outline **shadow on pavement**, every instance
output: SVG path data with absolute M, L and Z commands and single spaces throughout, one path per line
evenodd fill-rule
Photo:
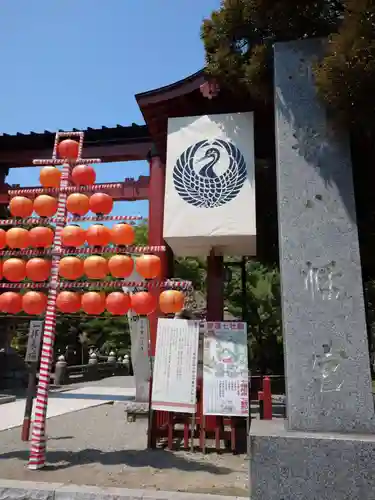
M 223 475 L 233 472 L 231 469 L 195 460 L 190 460 L 182 456 L 179 456 L 170 451 L 158 450 L 130 450 L 106 452 L 96 449 L 84 449 L 77 452 L 72 452 L 61 450 L 48 450 L 48 463 L 44 470 L 60 470 L 78 466 L 97 463 L 108 466 L 113 465 L 122 465 L 132 467 L 152 467 L 156 469 L 176 469 L 189 472 L 204 472 Z M 17 459 L 28 462 L 29 450 L 17 450 L 0 455 L 0 460 L 13 459 Z

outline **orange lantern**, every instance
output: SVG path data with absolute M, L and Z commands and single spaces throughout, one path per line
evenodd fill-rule
M 78 225 L 68 225 L 63 228 L 61 232 L 62 244 L 67 247 L 78 247 L 84 245 L 86 238 L 86 231 Z
M 74 193 L 69 195 L 67 199 L 67 204 L 66 206 L 68 211 L 73 214 L 79 216 L 84 216 L 89 210 L 89 197 L 81 193 Z
M 51 261 L 40 258 L 31 258 L 26 264 L 26 277 L 32 281 L 36 282 L 40 282 L 47 281 L 50 275 L 51 271 Z
M 29 234 L 30 246 L 37 248 L 45 248 L 49 247 L 53 244 L 54 234 L 53 230 L 47 227 L 39 226 L 40 227 L 35 227 L 29 230 Z
M 47 195 L 40 195 L 35 198 L 34 203 L 34 211 L 41 217 L 52 217 L 56 213 L 57 209 L 58 203 L 57 199 L 51 196 Z
M 125 278 L 131 275 L 133 271 L 134 267 L 134 262 L 132 258 L 128 256 L 124 255 L 115 255 L 109 259 L 108 264 L 108 268 L 113 277 L 118 278 Z
M 94 224 L 87 229 L 86 236 L 86 240 L 90 246 L 105 246 L 109 244 L 111 240 L 111 233 L 108 228 L 101 224 Z
M 112 242 L 116 245 L 122 246 L 123 245 L 133 245 L 135 238 L 135 233 L 134 229 L 130 224 L 121 223 L 113 226 L 111 230 L 112 238 Z
M 53 166 L 46 166 L 41 169 L 39 177 L 40 183 L 44 188 L 58 188 L 60 187 L 61 175 L 61 171 L 57 168 Z
M 10 200 L 9 207 L 10 212 L 12 216 L 24 218 L 28 217 L 32 214 L 33 210 L 33 202 L 32 200 L 22 196 L 15 196 Z
M 57 147 L 57 151 L 60 158 L 65 159 L 73 160 L 77 158 L 78 157 L 79 149 L 79 142 L 76 141 L 71 139 L 65 139 L 60 142 Z
M 96 179 L 96 175 L 95 171 L 92 166 L 88 165 L 77 165 L 72 172 L 72 180 L 75 185 L 82 186 L 91 185 L 95 183 Z
M 81 296 L 79 293 L 68 291 L 63 291 L 58 294 L 56 301 L 56 305 L 59 310 L 64 313 L 74 313 L 78 312 L 81 308 Z
M 107 260 L 103 257 L 94 255 L 89 257 L 84 260 L 84 272 L 88 278 L 93 279 L 102 279 L 106 277 L 108 273 L 108 265 Z
M 107 194 L 103 193 L 94 193 L 90 198 L 90 210 L 97 214 L 108 214 L 112 211 L 113 207 L 113 201 L 112 197 Z
M 11 282 L 19 282 L 25 279 L 26 275 L 26 263 L 21 259 L 15 258 L 11 258 L 3 261 L 3 275 L 5 279 Z
M 179 312 L 183 309 L 184 303 L 185 298 L 183 292 L 176 290 L 166 290 L 161 293 L 159 297 L 159 306 L 161 311 L 166 314 L 170 314 Z
M 132 294 L 130 298 L 131 298 L 131 307 L 134 312 L 139 315 L 148 315 L 155 311 L 157 307 L 157 300 L 155 296 L 148 292 L 137 292 L 139 293 Z
M 159 257 L 155 255 L 142 255 L 136 259 L 136 270 L 143 278 L 147 279 L 151 279 L 155 278 L 160 275 L 161 271 L 161 261 Z
M 114 315 L 125 315 L 130 308 L 131 303 L 129 295 L 119 292 L 112 292 L 107 296 L 106 301 L 106 307 L 107 311 Z
M 68 256 L 61 259 L 59 265 L 59 275 L 64 278 L 70 280 L 75 280 L 79 278 L 83 275 L 83 262 L 77 257 L 72 257 Z
M 29 232 L 25 229 L 16 227 L 9 229 L 6 233 L 6 242 L 9 247 L 13 249 L 23 249 L 27 248 L 30 244 Z
M 97 292 L 88 292 L 83 294 L 82 299 L 82 310 L 88 314 L 94 315 L 92 314 L 98 315 L 104 312 L 106 303 L 105 295 L 101 293 Z
M 47 305 L 47 297 L 44 293 L 36 291 L 27 291 L 22 297 L 22 307 L 24 311 L 28 314 L 33 315 L 38 315 L 42 314 L 45 310 Z
M 3 249 L 6 245 L 6 231 L 2 229 L 0 229 L 0 249 Z
M 22 309 L 22 298 L 20 294 L 13 292 L 6 292 L 0 295 L 0 310 L 4 313 L 11 314 L 15 314 L 19 313 Z

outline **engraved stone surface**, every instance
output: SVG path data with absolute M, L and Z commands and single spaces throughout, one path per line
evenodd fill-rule
M 371 432 L 375 430 L 374 413 L 365 318 L 352 172 L 348 137 L 339 133 L 328 123 L 325 111 L 317 98 L 311 68 L 313 63 L 322 52 L 323 44 L 320 39 L 275 44 L 275 105 L 279 228 L 285 361 L 287 382 L 287 413 L 289 430 L 333 432 Z M 330 389 L 322 382 L 329 367 L 331 382 Z M 330 351 L 324 361 L 324 346 L 329 346 Z
M 315 432 L 311 433 L 286 430 L 281 419 L 270 421 L 253 420 L 251 428 L 250 445 L 251 500 L 290 500 L 294 499 L 313 500 L 374 500 L 375 476 L 373 472 L 375 465 L 375 435 L 328 434 Z

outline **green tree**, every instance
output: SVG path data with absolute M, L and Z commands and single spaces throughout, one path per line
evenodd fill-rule
M 341 123 L 354 127 L 371 140 L 375 137 L 375 98 L 373 90 L 375 81 L 375 3 L 371 0 L 346 0 L 343 18 L 338 32 L 331 35 L 326 56 L 322 63 L 316 68 L 316 78 L 319 94 L 333 113 L 335 117 L 339 117 Z
M 218 80 L 221 85 L 237 93 L 241 92 L 263 102 L 272 101 L 272 73 L 273 67 L 272 46 L 277 41 L 285 41 L 320 36 L 327 36 L 336 30 L 344 8 L 343 0 L 317 0 L 313 1 L 299 0 L 281 0 L 276 2 L 269 0 L 223 0 L 219 9 L 213 12 L 209 19 L 204 20 L 201 33 L 206 53 L 207 73 Z
M 263 373 L 270 372 L 278 374 L 282 374 L 284 370 L 283 363 L 283 350 L 281 324 L 280 291 L 280 280 L 278 268 L 266 266 L 254 260 L 246 262 L 246 310 L 244 319 L 247 323 L 248 327 L 250 353 L 252 370 L 258 370 Z M 242 296 L 240 270 L 233 267 L 232 278 L 226 288 L 226 305 L 229 311 L 236 317 L 242 317 Z

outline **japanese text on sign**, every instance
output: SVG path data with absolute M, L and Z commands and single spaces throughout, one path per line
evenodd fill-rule
M 43 328 L 43 321 L 30 321 L 27 349 L 25 360 L 27 362 L 37 362 L 39 358 L 40 347 L 41 343 Z
M 159 318 L 158 323 L 152 394 L 152 408 L 157 410 L 190 413 L 195 413 L 198 350 L 199 332 L 199 322 L 180 319 L 173 319 Z
M 203 410 L 205 415 L 240 416 L 247 416 L 249 400 L 248 389 L 248 365 L 247 342 L 247 331 L 246 324 L 241 322 L 208 322 L 204 334 L 203 359 L 203 381 L 204 385 L 203 398 Z

